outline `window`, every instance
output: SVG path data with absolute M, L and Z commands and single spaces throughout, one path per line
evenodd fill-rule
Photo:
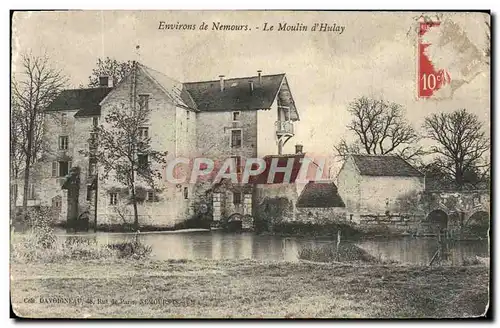
M 16 184 L 12 184 L 11 187 L 11 191 L 10 189 L 11 195 L 11 197 L 17 197 L 18 185 Z
M 95 158 L 91 158 L 89 162 L 89 175 L 93 175 L 97 174 L 97 165 L 96 160 Z
M 64 177 L 67 175 L 68 175 L 71 164 L 71 162 L 67 161 L 58 161 L 60 162 L 56 162 L 56 164 L 58 167 L 58 176 L 60 177 Z
M 68 136 L 59 136 L 59 149 L 62 150 L 67 150 L 68 148 Z
M 92 201 L 92 189 L 91 185 L 87 185 L 86 196 L 86 200 L 88 201 Z
M 190 111 L 188 110 L 186 110 L 186 119 L 189 120 L 190 118 Z
M 66 113 L 62 113 L 61 116 L 61 124 L 64 126 L 68 125 L 67 124 L 67 115 Z
M 188 199 L 189 197 L 188 187 L 184 187 L 183 191 L 184 197 L 184 199 Z
M 118 195 L 117 193 L 110 193 L 109 196 L 109 204 L 112 205 L 117 205 Z
M 28 195 L 28 199 L 32 199 L 32 200 L 36 198 L 35 187 L 36 186 L 32 183 L 29 184 Z
M 232 112 L 232 117 L 233 121 L 239 121 L 240 119 L 240 112 L 238 111 L 234 111 L 236 112 Z
M 138 164 L 139 168 L 143 168 L 148 166 L 149 163 L 148 156 L 147 154 L 138 154 Z
M 57 196 L 53 198 L 52 199 L 52 207 L 56 207 L 57 208 L 61 207 L 61 198 Z
M 148 110 L 149 108 L 149 95 L 147 95 L 141 94 L 143 95 L 139 95 L 139 106 L 140 110 Z
M 90 133 L 89 144 L 89 150 L 93 151 L 97 150 L 98 142 L 97 134 L 96 132 L 92 132 Z
M 235 130 L 231 130 L 231 147 L 236 148 L 237 148 L 241 147 L 242 143 L 242 130 L 240 129 L 233 129 Z
M 146 199 L 147 201 L 152 202 L 155 200 L 155 194 L 153 190 L 148 190 L 147 192 Z
M 92 118 L 93 126 L 94 128 L 98 126 L 99 117 L 98 119 L 98 117 L 94 117 Z
M 237 205 L 241 204 L 242 196 L 241 192 L 233 192 L 233 204 Z
M 238 174 L 242 173 L 242 169 L 241 158 L 240 156 L 232 156 L 232 160 L 233 159 L 236 171 Z
M 149 128 L 147 127 L 139 127 L 139 138 L 143 139 L 147 139 L 149 136 Z

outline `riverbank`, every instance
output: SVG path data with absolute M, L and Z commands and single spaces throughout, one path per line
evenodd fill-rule
M 333 317 L 338 318 L 385 318 L 462 317 L 477 316 L 483 313 L 488 300 L 489 266 L 437 267 L 382 265 L 353 265 L 333 263 L 289 262 L 265 262 L 249 260 L 209 260 L 189 261 L 185 260 L 169 261 L 111 259 L 107 260 L 68 261 L 53 263 L 11 263 L 11 294 L 13 309 L 19 316 L 37 318 L 150 318 L 193 317 L 240 318 L 244 317 L 289 318 Z

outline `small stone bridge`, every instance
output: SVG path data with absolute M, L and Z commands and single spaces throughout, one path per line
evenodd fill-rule
M 482 234 L 486 232 L 490 224 L 490 190 L 474 190 L 472 191 L 460 191 L 450 192 L 446 191 L 426 192 L 424 200 L 427 216 L 426 221 L 430 224 L 441 229 L 449 232 L 453 235 L 462 232 L 478 233 Z
M 472 191 L 429 191 L 413 194 L 398 200 L 398 204 L 384 214 L 361 214 L 359 224 L 361 229 L 374 232 L 385 231 L 398 234 L 425 235 L 436 235 L 440 233 L 446 233 L 449 237 L 461 239 L 487 238 L 490 225 L 490 190 L 474 190 Z

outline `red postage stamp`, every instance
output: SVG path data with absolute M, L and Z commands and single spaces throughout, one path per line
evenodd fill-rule
M 435 63 L 431 60 L 428 49 L 431 45 L 430 41 L 426 40 L 424 36 L 433 30 L 440 29 L 440 22 L 429 21 L 424 22 L 420 22 L 418 32 L 418 53 L 417 64 L 418 70 L 417 74 L 418 98 L 428 98 L 433 96 L 435 92 L 436 92 L 451 82 L 451 77 L 449 71 L 443 67 L 436 67 Z
M 471 82 L 477 75 L 486 70 L 485 66 L 488 62 L 484 52 L 475 45 L 461 26 L 456 22 L 448 18 L 443 20 L 439 19 L 434 20 L 426 17 L 418 21 L 417 32 L 417 98 L 423 98 L 442 99 L 451 98 L 457 89 L 463 85 Z

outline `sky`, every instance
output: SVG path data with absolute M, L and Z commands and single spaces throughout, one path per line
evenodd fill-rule
M 66 12 L 17 12 L 13 19 L 13 71 L 16 72 L 20 53 L 46 54 L 69 78 L 71 88 L 88 83 L 88 77 L 99 57 L 110 57 L 120 60 L 137 60 L 182 82 L 218 79 L 222 73 L 226 78 L 256 75 L 256 70 L 262 70 L 264 74 L 286 73 L 289 84 L 301 118 L 296 127 L 296 134 L 284 151 L 292 152 L 294 143 L 303 143 L 305 151 L 329 155 L 340 138 L 351 136 L 345 127 L 351 119 L 347 110 L 348 103 L 357 97 L 367 96 L 399 103 L 405 107 L 407 118 L 416 129 L 420 130 L 425 117 L 435 112 L 449 112 L 463 107 L 478 115 L 489 132 L 490 116 L 490 76 L 488 67 L 467 84 L 457 89 L 452 99 L 416 99 L 416 50 L 415 17 L 421 13 L 409 12 L 359 12 L 251 11 L 70 11 Z M 487 42 L 485 21 L 489 16 L 479 13 L 445 13 L 442 19 L 449 19 L 461 27 L 473 44 L 483 50 Z M 278 22 L 291 25 L 302 24 L 310 27 L 315 23 L 326 23 L 344 27 L 343 32 L 276 32 Z M 203 21 L 209 25 L 208 31 L 158 30 L 160 20 L 170 24 L 196 24 L 197 28 Z M 248 25 L 248 31 L 211 31 L 212 23 Z M 265 22 L 276 27 L 274 31 L 262 31 Z M 135 51 L 136 45 L 140 45 L 140 52 Z

